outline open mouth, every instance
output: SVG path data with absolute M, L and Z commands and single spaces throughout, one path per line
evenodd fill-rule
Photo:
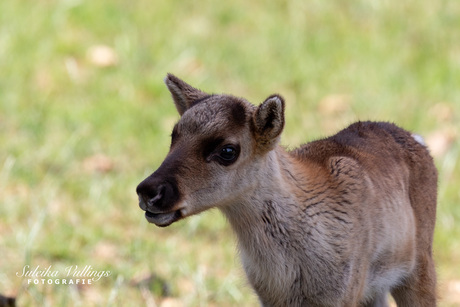
M 182 217 L 180 210 L 176 210 L 176 211 L 161 213 L 155 213 L 148 211 L 145 212 L 145 216 L 148 222 L 156 225 L 160 227 L 164 227 L 168 226 Z

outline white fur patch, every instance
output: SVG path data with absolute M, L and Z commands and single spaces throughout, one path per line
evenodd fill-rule
M 426 144 L 422 136 L 421 136 L 417 134 L 412 134 L 411 136 L 419 143 L 424 146 L 426 146 Z

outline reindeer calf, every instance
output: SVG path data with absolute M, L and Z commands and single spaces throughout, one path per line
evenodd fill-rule
M 210 95 L 196 89 L 171 74 L 165 80 L 181 118 L 173 128 L 170 150 L 162 165 L 138 186 L 139 205 L 148 221 L 162 227 L 186 217 L 214 207 L 219 208 L 228 219 L 237 236 L 244 269 L 263 306 L 388 306 L 387 297 L 390 292 L 399 306 L 436 306 L 436 276 L 432 253 L 433 232 L 435 224 L 437 189 L 437 172 L 427 148 L 421 144 L 408 132 L 390 123 L 374 122 L 358 122 L 328 138 L 312 142 L 289 153 L 278 144 L 284 125 L 284 102 L 282 97 L 272 94 L 258 108 L 243 99 L 227 95 Z

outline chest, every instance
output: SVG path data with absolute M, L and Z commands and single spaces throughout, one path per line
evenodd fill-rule
M 300 278 L 298 269 L 296 269 L 292 259 L 287 255 L 283 253 L 275 253 L 274 250 L 266 251 L 263 254 L 258 251 L 252 250 L 245 250 L 241 249 L 241 261 L 249 282 L 256 292 L 260 299 L 263 305 L 280 305 L 291 297 L 301 295 L 301 289 L 296 290 L 300 293 L 295 293 L 293 286 L 297 284 L 298 288 Z

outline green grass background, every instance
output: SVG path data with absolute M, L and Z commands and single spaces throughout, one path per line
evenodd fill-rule
M 16 296 L 20 306 L 142 306 L 256 306 L 257 301 L 246 281 L 238 260 L 234 236 L 224 218 L 214 210 L 162 229 L 149 225 L 138 207 L 135 186 L 159 166 L 168 149 L 170 131 L 178 116 L 162 80 L 169 71 L 205 91 L 231 93 L 257 104 L 274 92 L 282 94 L 287 100 L 287 123 L 281 144 L 292 148 L 304 142 L 336 132 L 355 120 L 387 120 L 436 140 L 447 140 L 444 150 L 435 157 L 439 172 L 439 202 L 434 249 L 439 275 L 440 306 L 460 306 L 459 294 L 454 287 L 460 279 L 460 169 L 459 163 L 460 93 L 460 1 L 321 1 L 317 0 L 233 1 L 61 0 L 2 0 L 0 8 L 0 294 Z M 25 265 L 47 267 L 62 271 L 70 265 L 90 265 L 97 270 L 109 270 L 112 274 L 89 286 L 27 285 L 27 279 L 15 276 Z M 106 68 L 91 59 L 91 47 L 106 44 L 118 59 Z

